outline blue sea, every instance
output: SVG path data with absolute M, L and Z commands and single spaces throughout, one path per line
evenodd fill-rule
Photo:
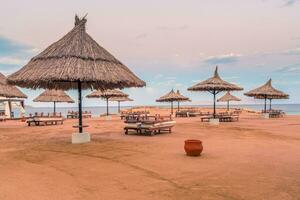
M 285 111 L 288 115 L 300 115 L 300 104 L 275 104 L 271 106 L 273 109 L 277 109 Z M 35 107 L 27 106 L 26 109 L 26 115 L 29 115 L 30 113 L 34 114 L 36 112 L 40 113 L 41 112 L 47 113 L 52 112 L 53 112 L 53 108 L 51 107 Z M 106 113 L 106 107 L 103 106 L 99 107 L 101 106 L 97 107 L 85 107 L 84 106 L 83 111 L 91 111 L 93 116 L 98 116 L 102 114 Z M 259 104 L 252 105 L 231 105 L 231 108 L 246 108 L 254 110 L 261 111 L 265 105 Z M 64 115 L 66 115 L 69 110 L 72 111 L 76 111 L 79 109 L 76 107 L 57 107 L 56 110 Z M 116 114 L 118 110 L 119 109 L 115 106 L 110 106 L 108 111 L 112 114 Z M 213 107 L 210 105 L 193 105 L 193 107 Z M 15 109 L 14 112 L 15 117 L 19 117 L 20 116 L 19 111 Z M 165 107 L 163 108 L 170 107 L 167 105 L 152 105 L 154 106 Z M 130 108 L 132 107 L 125 106 L 120 108 Z M 223 108 L 225 107 L 219 105 L 218 108 Z M 188 105 L 184 105 L 183 107 L 186 106 L 190 106 Z

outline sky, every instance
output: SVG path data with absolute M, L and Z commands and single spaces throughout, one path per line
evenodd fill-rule
M 74 14 L 81 16 L 87 14 L 87 32 L 101 45 L 127 66 L 148 85 L 144 88 L 124 89 L 135 101 L 123 105 L 156 105 L 155 100 L 172 89 L 177 90 L 192 99 L 191 104 L 211 104 L 212 96 L 203 92 L 189 92 L 187 88 L 212 76 L 216 65 L 218 65 L 220 76 L 225 80 L 242 86 L 244 91 L 232 93 L 243 99 L 244 104 L 263 103 L 258 100 L 243 96 L 243 93 L 265 83 L 268 79 L 272 78 L 274 86 L 290 95 L 290 99 L 277 101 L 273 103 L 300 103 L 300 95 L 299 91 L 300 83 L 300 0 L 168 0 L 125 0 L 87 0 L 83 1 L 75 0 L 53 1 L 33 0 L 22 1 L 16 0 L 5 1 L 0 0 L 1 8 L 0 19 L 0 72 L 6 75 L 13 73 L 22 67 L 34 56 L 59 39 L 74 27 Z M 46 103 L 33 103 L 32 99 L 44 90 L 20 89 L 30 97 L 26 101 L 26 105 L 43 106 L 52 106 Z M 84 106 L 106 105 L 104 101 L 97 99 L 84 99 Z M 67 92 L 76 100 L 77 96 L 76 90 Z M 87 90 L 82 94 L 86 95 L 91 92 Z M 76 106 L 66 104 L 60 106 Z

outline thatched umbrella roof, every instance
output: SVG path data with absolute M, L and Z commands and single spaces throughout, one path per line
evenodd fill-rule
M 162 96 L 158 99 L 157 98 L 156 102 L 170 102 L 171 104 L 171 114 L 173 114 L 173 103 L 174 101 L 178 102 L 185 101 L 190 101 L 189 98 L 185 97 L 186 96 L 181 95 L 179 91 L 175 92 L 174 92 L 173 88 L 170 92 Z M 178 104 L 178 108 L 179 110 L 179 106 Z
M 236 85 L 225 81 L 221 79 L 218 73 L 218 67 L 216 67 L 214 74 L 214 76 L 193 86 L 188 88 L 188 90 L 193 91 L 235 91 L 242 90 L 244 89 Z
M 158 99 L 157 98 L 156 102 L 167 102 L 182 101 L 187 101 L 190 99 L 186 97 L 185 97 L 179 93 L 179 90 L 178 92 L 174 92 L 173 88 L 171 91 L 166 94 L 162 96 Z
M 86 96 L 88 98 L 102 98 L 109 99 L 115 97 L 128 97 L 128 95 L 119 90 L 112 90 L 108 89 L 110 90 L 103 90 L 105 91 L 97 90 Z
M 109 90 L 111 89 L 103 91 L 97 90 L 86 96 L 88 98 L 101 98 L 106 99 L 107 115 L 108 117 L 109 113 L 109 109 L 108 105 L 109 100 L 111 100 L 113 98 L 125 98 L 129 96 L 121 91 L 117 90 Z
M 35 102 L 61 102 L 74 103 L 74 100 L 62 90 L 57 90 L 51 89 L 53 90 L 46 90 L 33 100 Z
M 91 88 L 104 90 L 117 88 L 121 89 L 127 87 L 144 87 L 146 83 L 133 74 L 129 69 L 95 41 L 86 31 L 86 24 L 87 20 L 85 18 L 79 19 L 76 15 L 75 20 L 75 26 L 72 30 L 59 40 L 51 45 L 38 55 L 32 58 L 23 68 L 9 76 L 9 83 L 23 87 L 32 88 L 63 89 L 61 90 L 78 89 L 78 81 L 81 81 L 81 88 L 84 89 Z
M 108 100 L 113 101 L 124 102 L 127 101 L 132 101 L 134 100 L 128 97 L 113 97 Z
M 229 90 L 226 94 L 217 100 L 218 102 L 222 102 L 235 101 L 241 101 L 241 99 L 231 94 L 230 94 Z
M 285 99 L 289 97 L 289 95 L 279 90 L 275 89 L 272 85 L 272 79 L 270 79 L 263 85 L 244 94 L 247 96 L 254 97 L 260 99 L 265 99 L 263 98 L 272 99 L 281 99 L 281 98 Z
M 27 96 L 23 93 L 16 87 L 11 85 L 8 85 L 7 80 L 7 79 L 1 72 L 0 75 L 0 95 L 1 97 L 12 98 L 27 98 Z

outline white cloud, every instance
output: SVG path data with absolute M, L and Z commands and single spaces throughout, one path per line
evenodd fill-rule
M 0 57 L 0 64 L 7 65 L 17 65 L 26 64 L 27 60 L 25 59 L 18 58 L 16 57 L 12 57 L 6 56 L 4 57 Z
M 215 56 L 211 56 L 205 59 L 204 62 L 211 64 L 221 64 L 232 63 L 237 62 L 242 55 L 241 54 L 229 53 L 231 54 L 227 54 Z
M 300 48 L 294 48 L 296 49 L 291 49 L 284 51 L 283 52 L 284 55 L 300 55 Z

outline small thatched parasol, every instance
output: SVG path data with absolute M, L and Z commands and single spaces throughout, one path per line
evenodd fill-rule
M 0 75 L 0 97 L 2 97 L 6 99 L 8 103 L 9 113 L 9 118 L 11 117 L 12 107 L 12 102 L 11 98 L 16 98 L 21 99 L 20 102 L 20 103 L 24 110 L 24 100 L 22 100 L 28 97 L 23 93 L 16 87 L 11 85 L 8 85 L 7 80 L 7 79 L 1 72 Z
M 120 113 L 120 102 L 131 101 L 132 101 L 134 100 L 128 97 L 113 97 L 108 100 L 110 101 L 117 101 L 118 103 L 118 113 Z
M 275 89 L 272 85 L 272 80 L 271 78 L 268 82 L 263 85 L 244 94 L 244 95 L 258 99 L 263 99 L 265 100 L 264 105 L 264 111 L 266 114 L 267 108 L 267 99 L 271 100 L 270 101 L 270 111 L 271 109 L 271 105 L 272 99 L 288 99 L 289 97 L 289 95 L 279 90 Z
M 54 113 L 56 113 L 56 102 L 61 102 L 74 103 L 74 100 L 62 90 L 56 90 L 54 89 L 50 90 L 48 89 L 46 90 L 33 100 L 35 102 L 53 102 L 54 106 Z
M 235 96 L 234 96 L 228 91 L 225 95 L 217 100 L 219 102 L 227 102 L 227 109 L 229 112 L 229 102 L 232 101 L 241 101 L 241 99 Z
M 189 98 L 185 97 L 179 93 L 179 90 L 177 93 L 172 89 L 170 92 L 156 100 L 156 102 L 170 102 L 171 104 L 171 114 L 173 114 L 173 102 L 185 101 L 189 101 Z
M 27 96 L 23 93 L 16 87 L 11 85 L 8 85 L 7 80 L 7 79 L 1 72 L 0 75 L 0 95 L 1 97 L 12 98 L 27 98 Z
M 86 24 L 87 20 L 84 16 L 81 20 L 75 15 L 75 27 L 61 39 L 51 45 L 38 55 L 31 59 L 30 62 L 18 71 L 9 76 L 8 80 L 11 84 L 15 84 L 22 87 L 33 88 L 60 89 L 64 90 L 73 89 L 78 89 L 79 115 L 79 132 L 82 133 L 82 95 L 81 93 L 82 89 L 98 89 L 102 90 L 118 88 L 121 89 L 127 87 L 141 87 L 145 86 L 145 82 L 140 79 L 134 74 L 123 64 L 97 43 L 86 31 Z
M 103 91 L 98 90 L 93 92 L 85 97 L 90 98 L 101 98 L 106 99 L 107 107 L 107 117 L 109 114 L 109 108 L 108 103 L 111 98 L 120 97 L 127 97 L 129 96 L 121 91 L 117 90 L 109 90 L 111 89 Z
M 215 72 L 213 77 L 199 83 L 189 88 L 188 89 L 188 90 L 193 91 L 207 91 L 214 95 L 214 119 L 216 115 L 216 95 L 221 92 L 224 91 L 237 91 L 242 90 L 244 89 L 236 85 L 225 81 L 221 79 L 218 73 L 218 67 L 216 67 Z

